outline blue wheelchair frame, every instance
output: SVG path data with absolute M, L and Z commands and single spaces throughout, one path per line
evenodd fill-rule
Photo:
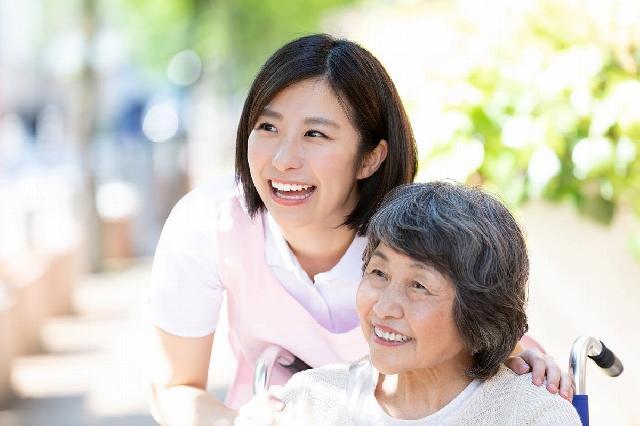
M 573 404 L 577 411 L 584 426 L 589 426 L 589 417 L 588 396 L 586 392 L 586 367 L 588 359 L 592 359 L 597 365 L 603 369 L 606 374 L 612 377 L 618 377 L 623 371 L 623 364 L 611 350 L 605 346 L 603 342 L 593 337 L 587 336 L 580 336 L 574 342 L 572 346 L 569 363 L 569 371 L 573 373 L 575 381 L 576 393 L 573 398 Z

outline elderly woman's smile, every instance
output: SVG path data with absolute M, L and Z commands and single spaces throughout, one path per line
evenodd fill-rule
M 410 337 L 402 334 L 396 330 L 382 325 L 373 324 L 373 328 L 374 336 L 375 336 L 374 341 L 381 344 L 388 345 L 397 345 L 406 343 L 414 339 Z
M 468 366 L 470 356 L 458 331 L 453 318 L 453 302 L 456 290 L 451 280 L 431 266 L 409 257 L 382 242 L 374 251 L 366 268 L 357 296 L 357 307 L 364 333 L 369 343 L 372 363 L 383 374 L 393 374 L 426 369 L 436 371 L 443 368 L 448 369 L 455 366 L 463 372 Z

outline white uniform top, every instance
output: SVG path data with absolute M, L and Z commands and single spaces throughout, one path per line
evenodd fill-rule
M 216 235 L 219 224 L 215 221 L 220 195 L 219 185 L 212 182 L 198 187 L 186 195 L 176 204 L 165 224 L 154 257 L 152 272 L 152 288 L 150 300 L 151 319 L 155 325 L 169 333 L 185 337 L 200 337 L 211 333 L 217 328 L 219 311 L 223 300 L 224 286 L 219 277 L 216 264 L 216 251 L 225 249 L 217 246 Z M 355 295 L 361 276 L 362 254 L 366 244 L 365 237 L 356 236 L 344 255 L 331 270 L 315 275 L 313 282 L 303 270 L 285 240 L 279 227 L 270 214 L 266 213 L 262 215 L 265 232 L 265 259 L 283 286 L 312 316 L 319 323 L 332 332 L 342 332 L 354 328 L 358 323 L 355 307 Z

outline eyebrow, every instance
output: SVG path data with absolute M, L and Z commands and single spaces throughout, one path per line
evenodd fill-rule
M 386 257 L 382 252 L 378 251 L 380 250 L 376 250 L 372 253 L 371 257 L 373 258 L 375 256 L 379 257 L 384 260 L 387 261 L 388 261 L 387 255 Z
M 304 121 L 305 124 L 322 125 L 333 127 L 340 130 L 340 125 L 334 121 L 323 117 L 310 116 L 312 117 L 306 117 Z M 266 106 L 261 113 L 262 116 L 270 117 L 282 120 L 284 116 L 280 113 Z
M 422 262 L 415 261 L 409 264 L 409 266 L 410 266 L 417 269 L 426 270 L 426 271 L 430 269 L 430 267 Z M 378 250 L 377 250 L 372 253 L 371 257 L 377 256 L 384 260 L 388 262 L 388 257 Z
M 336 128 L 336 129 L 340 129 L 340 126 L 335 122 L 331 120 L 321 117 L 307 117 L 304 121 L 305 124 L 309 124 L 324 125 Z
M 261 113 L 260 115 L 274 118 L 281 119 L 283 118 L 282 114 L 277 112 L 273 110 L 268 107 L 265 107 Z

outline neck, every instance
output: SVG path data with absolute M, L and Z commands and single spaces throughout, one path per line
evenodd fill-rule
M 457 396 L 470 384 L 471 380 L 464 373 L 465 369 L 452 365 L 429 369 L 413 370 L 394 375 L 388 375 L 380 374 L 375 392 L 376 399 L 382 408 L 392 417 L 400 419 L 418 419 L 433 414 L 445 406 Z
M 341 227 L 329 229 L 309 228 L 282 229 L 283 234 L 292 251 L 298 260 L 303 269 L 312 280 L 316 274 L 328 271 L 336 265 L 345 253 L 353 240 L 355 236 L 356 231 L 346 226 L 339 226 Z

